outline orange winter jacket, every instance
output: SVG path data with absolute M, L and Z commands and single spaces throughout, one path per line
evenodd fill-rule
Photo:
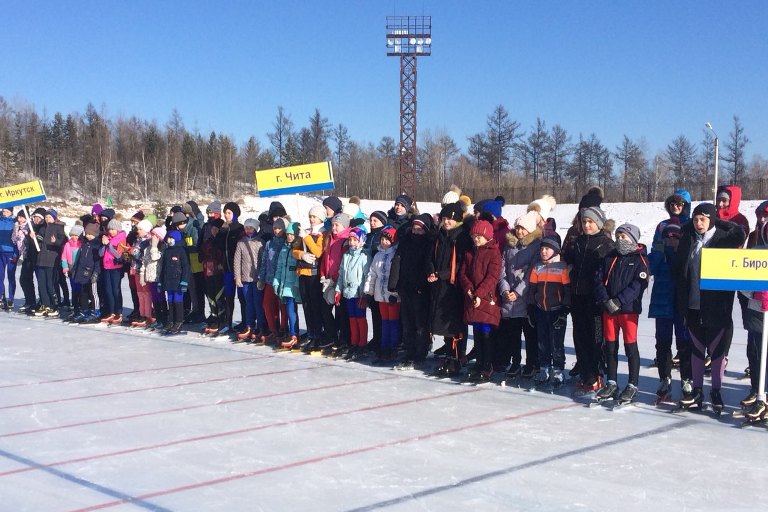
M 324 231 L 316 234 L 309 234 L 302 239 L 302 243 L 297 245 L 292 251 L 293 256 L 297 262 L 297 272 L 299 276 L 307 276 L 318 275 L 319 263 L 323 253 Z M 302 260 L 302 256 L 307 252 L 313 254 L 317 259 L 314 265 L 310 265 Z

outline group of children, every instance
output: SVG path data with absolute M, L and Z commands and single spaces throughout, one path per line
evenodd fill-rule
M 202 321 L 205 297 L 210 307 L 204 334 L 232 334 L 235 340 L 356 359 L 373 349 L 374 361 L 404 369 L 423 367 L 434 335 L 443 337 L 444 345 L 434 352 L 442 357 L 435 373 L 455 377 L 471 359 L 477 361 L 466 373 L 471 382 L 488 382 L 496 372 L 559 386 L 565 379 L 564 337 L 569 313 L 572 319 L 576 364 L 569 374 L 578 377 L 579 388 L 601 399 L 635 400 L 638 386 L 640 357 L 637 345 L 637 330 L 644 292 L 655 275 L 649 314 L 656 321 L 656 354 L 660 383 L 657 393 L 662 400 L 671 394 L 672 337 L 677 336 L 684 407 L 701 405 L 705 360 L 712 367 L 712 404 L 723 407 L 719 391 L 733 329 L 730 318 L 734 292 L 700 290 L 701 247 L 741 247 L 750 229 L 738 216 L 739 187 L 728 186 L 717 196 L 725 206 L 700 203 L 690 215 L 690 194 L 678 190 L 664 202 L 670 217 L 657 226 L 649 256 L 637 225 L 623 224 L 614 229 L 601 208 L 602 190 L 593 187 L 582 199 L 572 227 L 562 240 L 549 214 L 556 202 L 550 195 L 536 200 L 511 225 L 502 217 L 503 197 L 479 201 L 470 213 L 470 200 L 454 188 L 444 198 L 438 216 L 420 213 L 410 196 L 400 194 L 388 212 L 376 211 L 365 217 L 354 197 L 347 205 L 333 195 L 309 210 L 306 229 L 289 218 L 282 204 L 273 201 L 268 212 L 241 222 L 238 204 L 211 202 L 204 217 L 193 200 L 173 208 L 164 223 L 139 211 L 131 218 L 132 228 L 127 234 L 113 212 L 98 205 L 65 235 L 55 210 L 34 209 L 30 226 L 22 210 L 13 222 L 12 212 L 4 208 L 0 223 L 0 266 L 8 269 L 10 304 L 15 290 L 15 264 L 22 259 L 21 281 L 26 301 L 22 309 L 39 316 L 57 317 L 62 275 L 71 284 L 75 322 L 123 323 L 122 277 L 127 273 L 135 303 L 131 326 L 180 332 L 185 321 Z M 768 299 L 763 292 L 741 294 L 754 385 L 743 404 L 754 405 L 757 393 L 756 365 L 762 316 Z M 757 209 L 758 224 L 746 247 L 766 247 L 768 200 Z M 620 334 L 628 362 L 628 383 L 620 393 L 617 375 Z M 299 336 L 298 303 L 302 304 L 307 335 Z M 232 326 L 236 296 L 240 304 L 241 326 Z M 368 308 L 373 320 L 373 340 L 368 341 Z M 470 325 L 475 349 L 466 352 Z M 33 274 L 37 280 L 39 303 L 35 299 Z

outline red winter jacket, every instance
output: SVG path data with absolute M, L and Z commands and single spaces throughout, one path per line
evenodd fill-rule
M 718 188 L 718 196 L 720 191 L 725 190 L 729 194 L 730 198 L 729 206 L 723 209 L 718 209 L 718 218 L 732 222 L 742 226 L 746 237 L 750 232 L 750 227 L 748 219 L 742 214 L 739 212 L 739 208 L 742 195 L 741 188 L 735 185 L 727 185 Z
M 464 322 L 468 324 L 477 323 L 483 323 L 495 326 L 499 325 L 501 314 L 500 301 L 496 292 L 497 284 L 501 276 L 502 264 L 502 258 L 495 240 L 491 240 L 486 244 L 467 252 L 459 274 L 459 281 L 464 294 L 464 311 L 463 316 Z M 481 297 L 480 307 L 474 307 L 474 297 Z M 469 295 L 468 291 L 472 291 L 472 296 Z

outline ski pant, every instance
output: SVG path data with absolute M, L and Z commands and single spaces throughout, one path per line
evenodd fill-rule
M 281 331 L 285 332 L 288 328 L 288 321 L 286 308 L 285 304 L 281 304 L 280 298 L 276 294 L 274 288 L 271 284 L 266 284 L 263 290 L 263 309 L 269 329 L 274 333 Z
M 226 317 L 224 323 L 219 325 L 222 327 L 226 326 L 231 328 L 233 323 L 235 303 L 235 296 L 236 294 L 239 302 L 240 302 L 241 316 L 241 322 L 245 320 L 245 300 L 242 289 L 236 288 L 234 280 L 234 272 L 224 272 L 223 277 L 223 285 L 226 310 Z
M 6 275 L 8 282 L 8 293 L 7 297 L 12 304 L 15 295 L 16 287 L 16 269 L 17 267 L 16 258 L 13 253 L 4 252 L 0 252 L 0 297 L 6 297 L 5 281 Z
M 350 342 L 352 346 L 363 347 L 367 344 L 368 328 L 366 313 L 367 307 L 361 307 L 359 303 L 359 298 L 348 298 L 346 302 L 349 320 L 350 332 Z
M 152 318 L 152 295 L 147 283 L 143 285 L 141 283 L 141 279 L 139 274 L 129 275 L 129 279 L 134 282 L 134 286 L 138 301 L 138 311 L 141 316 L 146 319 L 148 318 Z
M 204 278 L 205 294 L 209 305 L 210 313 L 213 323 L 217 324 L 224 321 L 226 316 L 226 306 L 224 296 L 223 277 L 220 273 L 215 275 L 208 276 Z
M 725 369 L 725 359 L 731 344 L 733 332 L 733 324 L 731 319 L 725 325 L 715 326 L 707 326 L 703 325 L 700 311 L 688 309 L 687 321 L 691 342 L 691 353 L 690 357 L 693 383 L 693 387 L 703 388 L 704 369 L 704 360 L 708 351 L 711 358 L 711 389 L 720 390 Z
M 672 318 L 655 318 L 656 330 L 655 338 L 656 340 L 656 357 L 658 373 L 660 380 L 671 378 L 672 366 L 672 349 L 673 333 L 676 341 L 676 348 L 679 355 L 685 347 L 689 347 L 690 343 L 689 335 L 683 319 L 679 314 Z M 683 362 L 681 357 L 680 365 L 682 378 L 690 378 L 690 358 L 687 358 L 685 365 L 687 367 L 683 370 Z
M 400 303 L 378 302 L 376 310 L 380 311 L 381 319 L 380 350 L 392 350 L 396 348 L 400 339 Z
M 762 332 L 752 331 L 748 331 L 747 342 L 747 355 L 750 372 L 750 387 L 751 391 L 756 393 L 760 392 L 759 388 L 760 366 L 760 358 L 762 338 Z
M 19 281 L 21 287 L 25 298 L 25 305 L 29 307 L 34 307 L 36 304 L 35 281 L 35 264 L 27 259 L 23 260 Z
M 301 295 L 308 335 L 310 339 L 315 340 L 320 339 L 322 335 L 323 323 L 323 316 L 322 307 L 325 302 L 322 293 L 322 286 L 319 275 L 308 276 L 300 275 L 299 280 L 300 295 Z
M 484 370 L 493 368 L 494 346 L 494 338 L 492 335 L 493 326 L 485 323 L 473 323 L 472 325 L 477 364 Z
M 594 383 L 598 379 L 600 365 L 602 357 L 602 330 L 601 315 L 594 303 L 594 298 L 590 296 L 577 296 L 572 299 L 571 314 L 573 326 L 573 338 L 577 361 L 582 381 L 586 384 Z
M 543 368 L 551 367 L 562 371 L 565 367 L 565 359 L 564 342 L 567 320 L 561 323 L 558 319 L 563 313 L 561 310 L 546 311 L 536 308 L 536 333 L 538 341 L 538 367 Z M 524 321 L 524 325 L 528 324 L 527 319 L 520 319 Z
M 400 293 L 401 305 L 400 314 L 402 330 L 402 337 L 405 350 L 405 359 L 417 362 L 423 362 L 426 358 L 429 348 L 429 337 L 428 326 L 429 312 L 429 293 L 410 292 Z
M 539 366 L 539 350 L 537 334 L 537 328 L 530 325 L 527 318 L 522 318 L 503 318 L 495 331 L 494 336 L 496 341 L 495 346 L 494 366 L 498 368 L 505 367 L 510 363 L 510 359 L 513 364 L 521 364 L 522 360 L 523 334 L 525 339 L 526 365 L 534 367 Z
M 97 309 L 95 300 L 94 296 L 94 292 L 95 284 L 89 282 L 84 284 L 80 285 L 79 306 L 81 312 L 89 311 Z M 74 283 L 73 288 L 74 290 Z
M 82 311 L 80 305 L 80 298 L 83 292 L 83 285 L 74 282 L 74 281 L 70 276 L 69 280 L 72 292 L 71 303 L 74 313 L 76 314 Z
M 121 287 L 122 273 L 122 269 L 107 269 L 102 272 L 104 291 L 104 299 L 101 312 L 102 316 L 107 316 L 111 314 L 119 315 L 122 314 L 123 304 L 123 300 Z
M 243 282 L 242 292 L 244 296 L 246 305 L 245 308 L 245 317 L 243 321 L 246 327 L 255 330 L 257 317 L 256 311 L 260 307 L 258 289 L 256 282 Z
M 37 279 L 40 296 L 41 305 L 50 308 L 55 308 L 55 287 L 57 286 L 55 270 L 53 267 L 38 267 L 35 270 L 35 274 Z
M 372 336 L 371 338 L 372 346 L 377 349 L 381 346 L 382 323 L 382 316 L 379 307 L 379 303 L 371 299 L 368 304 L 371 310 L 372 324 Z

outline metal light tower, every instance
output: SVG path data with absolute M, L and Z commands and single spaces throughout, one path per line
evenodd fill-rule
M 417 57 L 431 55 L 431 16 L 387 16 L 386 37 L 387 55 L 400 57 L 400 192 L 415 197 L 416 182 L 417 122 L 416 113 L 417 109 L 416 92 L 417 68 Z

